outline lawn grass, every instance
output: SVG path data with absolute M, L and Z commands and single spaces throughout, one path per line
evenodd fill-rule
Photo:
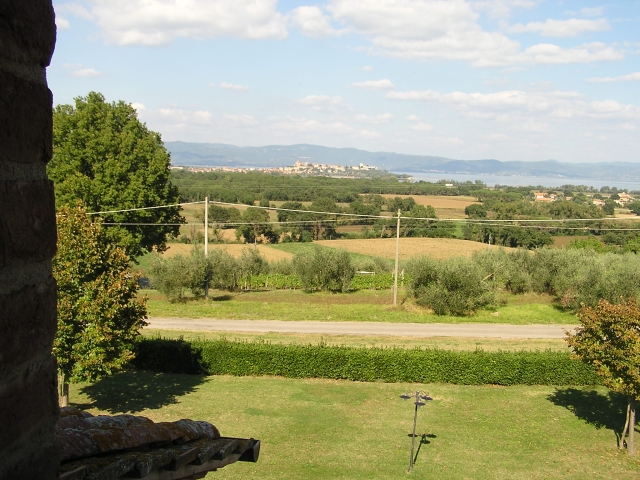
M 614 429 L 619 430 L 624 422 L 625 399 L 602 388 L 511 387 L 366 383 L 308 379 L 304 380 L 267 377 L 209 377 L 131 372 L 113 376 L 91 385 L 83 384 L 72 386 L 71 402 L 94 413 L 135 413 L 161 422 L 186 418 L 210 421 L 218 427 L 223 435 L 259 438 L 262 443 L 259 463 L 237 463 L 207 475 L 212 479 L 375 479 L 406 478 L 414 406 L 397 398 L 404 391 L 427 390 L 435 400 L 419 411 L 416 463 L 411 477 L 423 479 L 630 479 L 640 477 L 640 463 L 617 450 Z
M 146 337 L 160 337 L 173 339 L 182 338 L 188 341 L 213 340 L 225 339 L 229 341 L 239 341 L 254 342 L 259 341 L 285 345 L 294 344 L 311 345 L 323 344 L 330 346 L 343 346 L 363 348 L 377 347 L 382 348 L 437 348 L 445 350 L 466 351 L 480 350 L 489 351 L 543 351 L 548 350 L 565 352 L 569 350 L 566 343 L 563 339 L 512 339 L 457 337 L 433 337 L 425 338 L 403 337 L 346 335 L 270 333 L 249 333 L 239 332 L 176 330 L 168 330 L 149 328 L 144 328 L 141 333 Z
M 282 290 L 233 293 L 212 291 L 210 299 L 190 299 L 183 303 L 170 303 L 164 296 L 153 290 L 142 290 L 141 294 L 148 296 L 148 311 L 150 317 L 205 318 L 259 320 L 308 321 L 364 321 L 402 323 L 484 323 L 507 324 L 577 324 L 576 316 L 550 303 L 550 297 L 533 295 L 523 296 L 509 296 L 508 304 L 488 310 L 481 310 L 471 317 L 438 316 L 418 306 L 402 292 L 399 297 L 399 306 L 393 309 L 393 293 L 389 290 L 363 290 L 346 294 L 335 294 L 323 292 L 309 293 L 298 290 Z

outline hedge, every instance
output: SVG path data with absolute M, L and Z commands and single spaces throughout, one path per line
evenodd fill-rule
M 179 339 L 146 338 L 138 341 L 134 366 L 139 369 L 176 373 L 246 376 L 272 375 L 293 378 L 317 378 L 340 379 L 368 382 L 379 381 L 390 382 L 445 383 L 467 385 L 493 384 L 503 385 L 593 385 L 601 383 L 591 366 L 570 358 L 568 353 L 547 351 L 541 352 L 486 352 L 481 350 L 462 352 L 434 349 L 364 348 L 318 345 L 285 345 L 260 342 L 240 342 L 223 340 L 187 342 Z
M 298 275 L 289 275 L 274 273 L 264 273 L 257 275 L 252 275 L 249 281 L 240 285 L 242 288 L 259 289 L 300 289 L 303 287 L 301 279 Z M 360 275 L 356 274 L 350 282 L 350 288 L 353 290 L 363 290 L 370 289 L 375 290 L 392 289 L 394 282 L 394 275 L 391 273 L 380 273 L 375 275 Z M 406 277 L 404 281 L 409 281 Z

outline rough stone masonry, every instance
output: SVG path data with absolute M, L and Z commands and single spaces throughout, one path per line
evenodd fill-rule
M 54 13 L 51 0 L 0 0 L 0 479 L 54 479 L 59 462 L 53 440 L 58 413 L 55 360 L 51 354 L 52 344 L 56 328 L 56 287 L 51 271 L 51 262 L 56 246 L 56 232 L 53 187 L 46 175 L 46 165 L 52 155 L 52 95 L 47 86 L 45 69 L 49 64 L 54 49 L 56 32 Z

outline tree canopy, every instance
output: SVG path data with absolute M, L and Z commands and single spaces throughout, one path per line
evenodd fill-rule
M 162 142 L 159 134 L 150 130 L 138 119 L 136 111 L 131 105 L 121 101 L 108 103 L 101 93 L 91 92 L 85 97 L 75 97 L 75 105 L 59 105 L 54 109 L 53 158 L 48 167 L 48 174 L 55 184 L 56 206 L 73 205 L 80 199 L 89 212 L 131 209 L 179 203 L 178 189 L 170 183 L 170 157 Z M 167 234 L 177 235 L 180 227 L 173 225 L 124 225 L 105 228 L 105 236 L 123 247 L 131 257 L 136 257 L 154 249 L 164 251 Z M 104 223 L 131 223 L 162 224 L 184 222 L 177 207 L 102 214 Z
M 53 273 L 58 286 L 58 326 L 53 349 L 64 384 L 77 381 L 91 381 L 119 370 L 133 357 L 133 342 L 140 328 L 145 325 L 146 302 L 137 298 L 137 276 L 132 274 L 129 259 L 124 250 L 109 241 L 99 223 L 93 223 L 82 206 L 73 207 L 62 207 L 57 218 L 58 238 L 58 249 L 53 261 Z
M 623 440 L 628 427 L 629 434 L 629 453 L 634 454 L 633 436 L 635 424 L 635 404 L 640 395 L 640 307 L 635 299 L 631 299 L 615 305 L 603 299 L 594 307 L 583 307 L 579 313 L 582 325 L 578 327 L 575 334 L 568 332 L 567 341 L 578 358 L 593 365 L 596 372 L 602 379 L 605 386 L 628 397 L 627 421 L 621 436 Z

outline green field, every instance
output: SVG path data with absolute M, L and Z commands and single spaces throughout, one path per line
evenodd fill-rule
M 404 391 L 427 390 L 435 399 L 419 412 L 416 462 L 412 477 L 427 479 L 630 479 L 640 477 L 640 463 L 617 450 L 615 430 L 620 430 L 624 421 L 625 399 L 608 393 L 605 388 L 518 387 L 394 384 L 320 380 L 298 380 L 268 377 L 210 377 L 132 372 L 113 376 L 96 383 L 72 386 L 71 403 L 93 413 L 133 413 L 161 421 L 189 418 L 209 421 L 218 426 L 223 435 L 258 438 L 263 442 L 258 464 L 237 463 L 207 476 L 212 479 L 373 479 L 406 478 L 414 406 L 397 398 Z
M 346 294 L 337 294 L 322 292 L 308 293 L 298 290 L 280 290 L 256 292 L 211 292 L 210 299 L 190 299 L 183 303 L 171 303 L 161 294 L 153 290 L 142 290 L 140 294 L 147 295 L 149 316 L 154 317 L 242 319 L 253 320 L 329 321 L 358 321 L 420 323 L 472 323 L 535 324 L 578 324 L 575 315 L 560 308 L 552 302 L 551 297 L 536 295 L 509 295 L 504 297 L 505 304 L 492 309 L 481 310 L 471 317 L 439 316 L 417 306 L 401 291 L 397 308 L 393 308 L 393 293 L 389 290 L 374 291 L 364 290 Z

